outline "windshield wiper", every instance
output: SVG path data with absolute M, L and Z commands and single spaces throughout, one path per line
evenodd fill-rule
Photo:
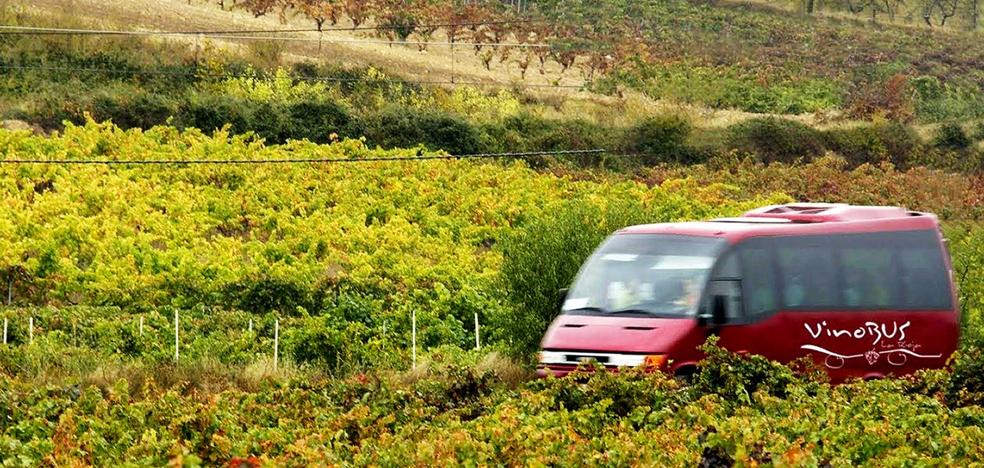
M 599 307 L 592 306 L 583 307 L 563 310 L 564 313 L 577 312 L 590 312 L 607 313 L 607 311 Z
M 655 313 L 649 310 L 633 308 L 623 309 L 604 312 L 609 315 L 631 314 L 636 315 L 641 314 L 648 315 L 652 315 Z

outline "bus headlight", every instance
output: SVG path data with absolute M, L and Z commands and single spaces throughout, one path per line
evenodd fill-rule
M 651 355 L 646 355 L 644 359 L 643 364 L 644 369 L 648 371 L 652 371 L 661 370 L 663 365 L 666 361 L 666 356 L 661 354 L 655 354 Z

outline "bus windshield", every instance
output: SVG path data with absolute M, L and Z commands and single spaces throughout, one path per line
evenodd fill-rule
M 722 239 L 674 235 L 642 234 L 622 234 L 611 237 L 596 250 L 583 266 L 565 300 L 563 307 L 564 313 L 616 314 L 620 313 L 661 316 L 688 316 L 696 314 L 697 305 L 708 274 L 726 242 Z

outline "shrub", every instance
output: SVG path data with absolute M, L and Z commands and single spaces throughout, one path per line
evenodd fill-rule
M 536 349 L 537 343 L 549 322 L 558 311 L 557 302 L 559 289 L 568 287 L 581 263 L 608 233 L 599 226 L 600 210 L 590 205 L 582 203 L 569 203 L 552 209 L 553 215 L 539 219 L 522 229 L 506 237 L 500 244 L 504 259 L 502 273 L 508 295 L 515 307 L 506 318 L 505 331 L 513 341 L 517 355 L 527 355 Z
M 932 143 L 936 148 L 955 150 L 962 150 L 967 148 L 973 143 L 967 135 L 962 126 L 956 123 L 944 123 L 938 127 Z
M 752 118 L 730 126 L 727 142 L 730 148 L 758 156 L 763 162 L 792 162 L 799 158 L 810 159 L 823 153 L 824 148 L 822 135 L 819 131 L 799 122 L 774 117 Z
M 306 139 L 319 143 L 328 143 L 332 133 L 339 134 L 351 123 L 351 119 L 344 107 L 331 101 L 299 101 L 289 104 L 276 100 L 255 100 L 202 91 L 193 94 L 182 106 L 177 117 L 177 124 L 182 127 L 195 127 L 207 132 L 228 124 L 233 132 L 242 134 L 251 131 L 271 143 L 283 143 L 290 139 Z
M 952 362 L 952 373 L 949 380 L 949 384 L 945 389 L 948 403 L 954 407 L 984 404 L 984 337 L 980 328 L 969 331 L 969 336 L 964 336 L 964 344 L 955 356 Z
M 180 127 L 193 127 L 208 132 L 222 128 L 228 124 L 236 132 L 242 132 L 251 127 L 252 118 L 256 105 L 244 100 L 208 93 L 193 93 L 187 101 L 182 104 L 175 123 Z
M 23 111 L 12 116 L 36 124 L 45 129 L 60 129 L 66 121 L 76 124 L 85 123 L 84 113 L 88 110 L 87 104 L 81 101 L 81 97 L 51 92 L 41 94 L 36 100 Z
M 295 362 L 303 364 L 313 364 L 337 371 L 361 361 L 360 355 L 366 348 L 363 344 L 369 337 L 369 329 L 361 322 L 346 322 L 343 318 L 330 315 L 305 319 L 285 331 L 284 339 L 286 352 Z
M 414 109 L 406 107 L 391 106 L 373 115 L 366 116 L 362 122 L 356 122 L 351 130 L 352 134 L 365 136 L 370 144 L 374 144 L 386 148 L 403 148 L 421 145 L 433 150 L 444 150 L 454 154 L 466 154 L 479 152 L 480 148 L 478 131 L 467 122 L 453 115 L 438 111 Z
M 891 161 L 898 165 L 906 165 L 913 156 L 921 150 L 923 146 L 923 142 L 911 127 L 902 123 L 895 121 L 877 121 L 873 124 L 873 128 L 886 149 Z
M 869 126 L 859 126 L 850 128 L 829 130 L 824 133 L 827 148 L 843 156 L 852 167 L 867 163 L 876 163 L 883 160 L 888 159 L 888 150 L 873 127 Z
M 857 166 L 867 163 L 876 163 L 886 159 L 899 166 L 905 166 L 919 149 L 920 143 L 917 135 L 907 125 L 893 121 L 881 121 L 870 124 L 847 128 L 827 130 L 823 132 L 826 148 L 845 157 L 851 166 Z
M 577 201 L 553 206 L 546 215 L 509 234 L 500 244 L 503 257 L 502 274 L 507 294 L 513 306 L 505 318 L 503 329 L 518 355 L 527 356 L 535 350 L 548 324 L 558 312 L 559 290 L 570 285 L 580 266 L 601 241 L 616 229 L 629 225 L 653 221 L 642 205 L 626 201 L 622 203 L 610 205 L 607 211 L 587 202 Z
M 849 86 L 847 108 L 848 114 L 854 117 L 865 118 L 877 115 L 883 115 L 891 120 L 902 122 L 910 121 L 914 114 L 914 108 L 912 88 L 905 75 L 899 73 L 886 78 L 869 76 L 855 78 L 855 82 Z
M 306 139 L 318 143 L 329 143 L 331 133 L 339 134 L 350 122 L 350 117 L 344 107 L 332 102 L 322 102 L 302 101 L 289 106 L 288 111 L 290 126 L 289 136 L 293 139 Z
M 696 153 L 687 147 L 686 141 L 692 129 L 690 122 L 680 115 L 663 115 L 646 119 L 627 130 L 624 139 L 625 149 L 629 152 L 645 154 L 640 160 L 650 165 L 661 163 L 691 163 L 696 162 Z
M 697 395 L 718 394 L 729 402 L 741 404 L 752 404 L 751 395 L 758 391 L 763 391 L 781 398 L 787 397 L 787 388 L 803 382 L 791 368 L 757 355 L 745 356 L 736 354 L 717 346 L 717 337 L 711 337 L 701 348 L 706 357 L 701 363 L 690 390 Z M 815 383 L 821 382 L 826 375 L 807 364 L 806 369 L 816 379 Z
M 524 112 L 481 127 L 483 150 L 496 152 L 531 151 L 583 150 L 615 147 L 617 138 L 611 129 L 598 124 L 581 119 L 555 120 L 546 119 Z M 538 156 L 526 158 L 527 163 L 533 168 L 543 168 L 555 162 L 570 163 L 583 167 L 591 167 L 608 166 L 609 162 L 605 154 L 588 154 L 584 155 L 558 157 Z

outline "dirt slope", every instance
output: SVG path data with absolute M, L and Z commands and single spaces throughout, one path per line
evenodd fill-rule
M 451 80 L 452 73 L 456 82 L 477 82 L 506 84 L 515 83 L 548 86 L 555 82 L 564 85 L 580 85 L 583 81 L 576 71 L 560 75 L 557 64 L 548 64 L 547 73 L 542 75 L 532 69 L 522 81 L 518 66 L 512 61 L 502 64 L 495 59 L 489 72 L 469 46 L 456 46 L 452 59 L 451 49 L 442 36 L 435 38 L 442 44 L 431 44 L 426 51 L 419 51 L 417 45 L 332 42 L 333 40 L 348 41 L 356 40 L 383 41 L 364 32 L 331 31 L 320 34 L 312 32 L 288 35 L 305 39 L 310 42 L 283 42 L 286 58 L 303 59 L 323 59 L 355 65 L 371 65 L 397 73 L 409 79 L 442 82 Z M 298 16 L 281 23 L 276 14 L 258 18 L 240 9 L 220 9 L 216 1 L 188 0 L 31 0 L 11 2 L 39 12 L 68 13 L 83 22 L 109 29 L 144 30 L 217 30 L 313 28 L 314 23 Z M 207 38 L 216 44 L 241 47 L 250 41 Z M 352 26 L 347 21 L 337 26 Z M 186 38 L 168 40 L 196 40 Z

